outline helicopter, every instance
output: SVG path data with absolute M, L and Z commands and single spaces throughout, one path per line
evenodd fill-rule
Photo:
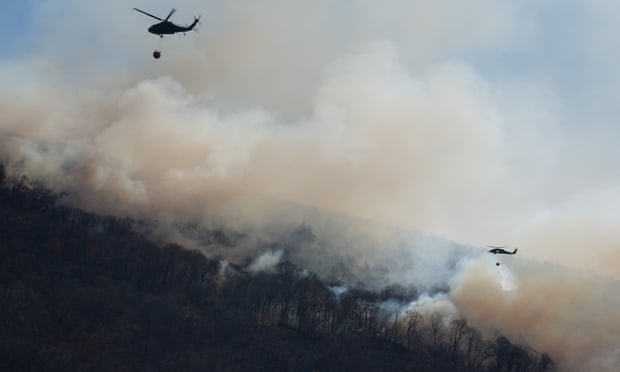
M 519 248 L 516 248 L 511 252 L 504 249 L 506 247 L 500 246 L 487 246 L 490 248 L 489 252 L 495 254 L 504 254 L 513 255 L 517 253 L 518 249 Z
M 193 30 L 200 20 L 200 16 L 194 18 L 193 23 L 188 26 L 180 26 L 173 23 L 168 20 L 176 11 L 176 9 L 172 9 L 165 19 L 163 19 L 147 12 L 137 8 L 132 8 L 141 13 L 161 21 L 161 22 L 153 25 L 148 28 L 148 32 L 158 35 L 162 38 L 166 34 L 172 34 L 180 32 L 186 33 L 185 32 Z
M 513 255 L 517 253 L 518 249 L 519 248 L 515 248 L 512 252 L 508 251 L 505 249 L 503 249 L 507 247 L 499 246 L 487 246 L 492 249 L 487 251 L 495 255 L 500 254 Z M 496 262 L 496 266 L 500 266 L 500 261 Z
M 132 8 L 135 10 L 143 14 L 158 20 L 162 22 L 153 25 L 148 28 L 148 32 L 157 35 L 161 38 L 165 35 L 169 35 L 181 32 L 184 34 L 189 31 L 193 30 L 200 20 L 200 16 L 194 18 L 193 23 L 187 26 L 183 26 L 177 25 L 169 21 L 169 19 L 177 10 L 173 8 L 166 17 L 167 18 L 163 19 L 152 14 L 137 8 Z M 156 49 L 153 53 L 153 57 L 156 59 L 160 58 L 161 52 Z

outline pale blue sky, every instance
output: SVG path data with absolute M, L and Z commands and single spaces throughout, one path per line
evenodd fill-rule
M 31 38 L 36 29 L 32 23 L 32 8 L 35 2 L 34 0 L 8 0 L 3 2 L 0 14 L 0 34 L 3 35 L 3 41 L 0 45 L 0 57 L 12 56 L 30 51 L 33 46 Z

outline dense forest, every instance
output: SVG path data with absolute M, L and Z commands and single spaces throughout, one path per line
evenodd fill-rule
M 416 291 L 391 286 L 378 293 L 362 289 L 337 290 L 338 283 L 325 283 L 316 275 L 285 260 L 267 271 L 249 270 L 177 245 L 156 243 L 135 230 L 136 222 L 129 219 L 94 215 L 59 203 L 59 195 L 25 178 L 9 178 L 0 164 L 0 371 L 130 371 L 182 370 L 235 371 L 327 371 L 360 370 L 383 371 L 542 371 L 555 369 L 550 356 L 516 344 L 499 334 L 487 339 L 464 319 L 446 319 L 438 313 L 424 315 L 414 311 L 390 311 L 385 303 L 415 300 Z M 221 232 L 212 231 L 214 241 L 222 240 Z

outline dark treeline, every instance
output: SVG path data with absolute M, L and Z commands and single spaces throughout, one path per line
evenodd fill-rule
M 339 294 L 315 276 L 287 262 L 280 263 L 271 271 L 254 273 L 173 244 L 159 246 L 132 229 L 134 222 L 128 219 L 96 216 L 76 209 L 58 205 L 59 196 L 24 179 L 8 179 L 0 166 L 0 371 L 111 371 L 189 370 L 254 371 L 292 370 L 477 371 L 543 371 L 555 368 L 550 357 L 513 343 L 504 336 L 486 339 L 463 318 L 448 322 L 439 314 L 423 315 L 414 311 L 403 313 L 385 305 L 410 301 L 416 292 L 390 287 L 381 293 L 352 289 Z

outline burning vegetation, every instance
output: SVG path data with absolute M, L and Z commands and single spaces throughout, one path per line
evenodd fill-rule
M 514 342 L 498 333 L 489 338 L 462 318 L 450 317 L 439 311 L 425 313 L 410 304 L 425 300 L 415 289 L 392 286 L 379 291 L 348 287 L 346 283 L 326 283 L 318 276 L 281 258 L 282 252 L 271 251 L 244 266 L 213 258 L 174 244 L 159 245 L 138 232 L 139 222 L 128 219 L 100 216 L 62 205 L 58 195 L 25 179 L 9 179 L 0 166 L 0 242 L 2 342 L 0 365 L 1 370 L 127 370 L 131 369 L 236 370 L 381 370 L 543 371 L 555 369 L 550 356 Z M 222 232 L 211 232 L 215 242 Z

